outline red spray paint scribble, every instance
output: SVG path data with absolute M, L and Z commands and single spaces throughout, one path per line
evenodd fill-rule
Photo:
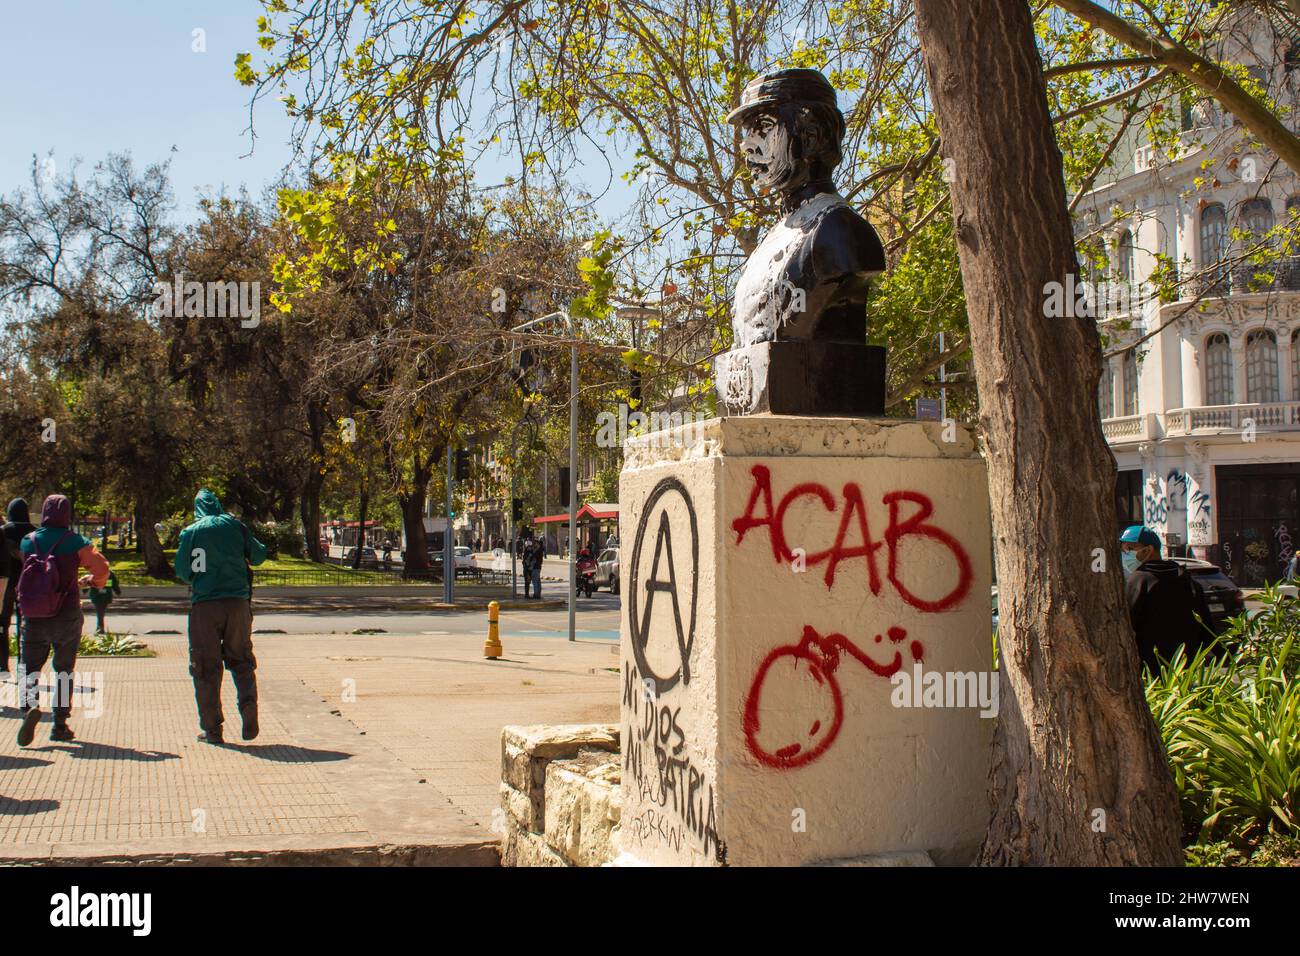
M 903 653 L 896 650 L 892 661 L 885 665 L 873 659 L 842 634 L 833 633 L 823 637 L 812 626 L 805 626 L 798 645 L 785 645 L 773 648 L 759 665 L 745 701 L 743 726 L 749 751 L 765 766 L 780 769 L 792 769 L 814 762 L 828 749 L 837 737 L 843 721 L 843 704 L 842 693 L 835 675 L 843 654 L 847 654 L 881 677 L 889 678 L 903 667 Z M 768 751 L 759 742 L 761 698 L 763 685 L 773 665 L 779 660 L 787 657 L 794 658 L 796 669 L 801 661 L 807 665 L 806 673 L 819 685 L 828 689 L 833 705 L 833 716 L 823 734 L 823 722 L 815 719 L 808 732 L 812 744 L 796 742 Z M 907 638 L 906 631 L 900 627 L 890 627 L 887 633 L 891 643 L 899 644 Z M 923 660 L 924 649 L 920 641 L 912 640 L 909 649 L 914 662 Z M 881 635 L 876 635 L 875 641 L 881 642 Z
M 861 488 L 851 481 L 842 488 L 842 495 L 845 505 L 833 544 L 828 549 L 805 555 L 805 565 L 811 567 L 826 561 L 824 581 L 828 589 L 833 586 L 838 565 L 845 560 L 865 557 L 870 590 L 878 595 L 882 584 L 876 552 L 883 547 L 887 552 L 887 579 L 906 603 L 924 612 L 942 612 L 957 606 L 968 595 L 973 578 L 971 561 L 963 546 L 948 532 L 929 522 L 934 507 L 929 497 L 917 491 L 902 490 L 886 493 L 880 501 L 889 507 L 889 522 L 882 541 L 872 538 Z M 743 514 L 731 523 L 740 545 L 749 531 L 761 527 L 767 527 L 774 560 L 778 563 L 790 562 L 795 557 L 785 536 L 784 519 L 789 506 L 801 497 L 816 497 L 829 512 L 836 512 L 836 501 L 830 490 L 820 483 L 806 482 L 791 487 L 774 509 L 770 470 L 764 465 L 754 465 L 751 470 L 754 482 Z M 900 575 L 899 543 L 909 536 L 923 537 L 940 543 L 950 551 L 958 567 L 958 583 L 948 594 L 936 600 L 928 600 L 912 593 L 902 582 Z M 900 505 L 905 502 L 916 505 L 918 510 L 900 519 Z M 855 527 L 862 543 L 846 547 L 847 536 Z M 764 512 L 756 516 L 755 509 L 761 500 Z

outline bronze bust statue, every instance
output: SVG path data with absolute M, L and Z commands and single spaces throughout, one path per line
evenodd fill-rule
M 830 176 L 840 161 L 845 122 L 830 84 L 818 70 L 790 69 L 759 76 L 746 86 L 739 106 L 727 118 L 741 128 L 743 157 L 758 186 L 777 196 L 783 218 L 767 232 L 747 262 L 735 290 L 732 350 L 718 357 L 715 373 L 721 402 L 730 414 L 878 415 L 884 412 L 884 349 L 866 345 L 866 300 L 870 278 L 885 271 L 884 249 L 876 232 L 837 192 Z

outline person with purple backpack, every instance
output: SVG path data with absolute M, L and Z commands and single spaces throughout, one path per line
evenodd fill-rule
M 79 586 L 106 587 L 111 567 L 90 541 L 71 530 L 72 507 L 68 498 L 57 494 L 46 497 L 41 509 L 42 526 L 22 539 L 23 567 L 18 580 L 17 601 L 23 617 L 22 650 L 19 677 L 19 705 L 24 714 L 16 740 L 23 748 L 32 742 L 41 714 L 36 684 L 47 659 L 53 654 L 54 676 L 54 725 L 50 738 L 55 741 L 71 741 L 76 737 L 67 724 L 71 709 L 72 677 L 84 623 Z M 90 573 L 78 576 L 81 567 Z

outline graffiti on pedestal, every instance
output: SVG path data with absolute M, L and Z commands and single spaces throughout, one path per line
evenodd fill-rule
M 974 573 L 967 552 L 952 535 L 930 521 L 934 508 L 929 496 L 913 490 L 889 491 L 880 500 L 888 509 L 888 522 L 882 540 L 873 538 L 861 487 L 853 481 L 842 487 L 843 510 L 834 540 L 826 549 L 804 554 L 803 563 L 808 569 L 826 563 L 823 580 L 828 589 L 833 588 L 840 563 L 862 557 L 866 566 L 867 582 L 874 596 L 882 591 L 879 551 L 885 550 L 885 579 L 905 602 L 923 612 L 945 611 L 958 605 L 968 594 Z M 817 498 L 829 513 L 837 511 L 837 502 L 830 490 L 820 483 L 806 482 L 791 487 L 774 508 L 770 469 L 756 464 L 751 470 L 753 482 L 744 513 L 731 523 L 739 547 L 750 532 L 760 528 L 766 529 L 775 563 L 788 565 L 795 557 L 786 533 L 786 515 L 792 504 L 802 497 Z M 957 572 L 957 581 L 948 593 L 932 598 L 920 597 L 906 583 L 900 545 L 911 537 L 937 542 L 949 553 Z M 917 506 L 911 514 L 903 517 L 904 505 Z M 859 537 L 857 543 L 848 543 L 853 532 Z M 760 502 L 764 513 L 754 513 Z
M 934 520 L 934 504 L 928 495 L 913 489 L 890 490 L 879 498 L 887 516 L 881 536 L 874 536 L 866 499 L 858 482 L 845 483 L 838 498 L 821 482 L 798 482 L 778 497 L 774 491 L 771 470 L 762 464 L 751 467 L 752 482 L 743 513 L 731 522 L 736 547 L 742 547 L 751 533 L 765 531 L 774 563 L 790 566 L 796 557 L 789 538 L 788 512 L 802 498 L 819 504 L 828 514 L 840 513 L 834 538 L 821 541 L 821 550 L 800 549 L 801 568 L 825 567 L 822 579 L 825 588 L 866 586 L 873 595 L 880 595 L 887 585 L 908 605 L 922 613 L 940 613 L 957 608 L 969 595 L 974 575 L 971 558 L 958 540 Z M 908 656 L 917 663 L 924 659 L 922 642 L 908 639 L 906 629 L 896 625 L 874 635 L 874 644 L 893 654 L 880 659 L 842 633 L 824 633 L 806 623 L 799 642 L 773 647 L 758 665 L 745 699 L 742 720 L 748 752 L 762 765 L 783 771 L 814 763 L 830 749 L 838 737 L 844 718 L 844 698 L 836 675 L 842 663 L 852 660 L 886 681 L 904 666 L 904 641 Z M 907 571 L 905 543 L 926 542 L 939 549 L 929 551 L 924 570 L 930 578 L 942 580 L 943 570 L 954 583 L 945 591 L 927 593 Z M 861 577 L 855 565 L 840 566 L 861 559 Z
M 644 809 L 629 817 L 629 830 L 641 843 L 657 843 L 677 852 L 686 839 L 695 839 L 705 854 L 725 863 L 726 849 L 718 834 L 713 780 L 690 752 L 682 720 L 681 691 L 689 687 L 697 621 L 699 562 L 698 522 L 691 496 L 681 481 L 671 477 L 659 481 L 647 497 L 637 526 L 628 574 L 627 603 L 628 625 L 633 661 L 623 660 L 624 685 L 623 712 L 629 721 L 624 738 L 624 775 L 635 788 Z
M 658 814 L 642 815 L 634 827 L 641 842 L 653 839 L 675 850 L 680 850 L 684 833 L 696 839 L 705 855 L 712 853 L 718 862 L 726 862 L 726 846 L 718 837 L 714 786 L 706 771 L 694 762 L 687 747 L 686 733 L 681 724 L 681 706 L 666 702 L 655 693 L 655 678 L 642 676 L 636 665 L 624 661 L 623 713 L 630 718 L 624 735 L 623 758 L 624 779 L 632 781 L 640 800 L 660 808 Z
M 877 661 L 842 634 L 819 635 L 812 626 L 805 626 L 802 638 L 797 645 L 782 645 L 770 651 L 758 668 L 745 700 L 743 723 L 748 749 L 761 763 L 772 768 L 791 769 L 816 761 L 834 743 L 843 722 L 843 698 L 836 674 L 844 654 L 866 667 L 874 674 L 888 679 L 903 666 L 903 653 L 897 650 L 887 664 Z M 770 681 L 812 681 L 821 697 L 820 705 L 807 709 L 807 730 L 802 740 L 784 739 L 775 743 L 762 740 L 764 687 Z M 907 639 L 906 631 L 899 627 L 890 627 L 887 640 L 896 645 Z M 909 646 L 910 655 L 915 662 L 923 661 L 923 645 L 914 639 Z M 787 700 L 796 695 L 778 690 L 777 699 Z M 798 697 L 806 701 L 809 696 L 805 687 Z M 877 644 L 882 643 L 882 634 L 874 636 Z
M 693 503 L 685 486 L 675 478 L 665 478 L 655 486 L 645 503 L 636 533 L 631 562 L 627 599 L 632 647 L 640 673 L 655 682 L 656 693 L 664 693 L 680 683 L 687 685 L 690 681 L 690 658 L 695 639 L 699 564 L 698 524 Z M 657 673 L 648 661 L 656 612 L 669 615 L 676 642 L 675 668 L 669 674 Z M 690 564 L 679 572 L 674 549 L 673 524 L 688 531 L 690 541 L 677 543 L 678 554 L 689 554 Z M 641 557 L 653 526 L 653 554 L 647 580 L 641 580 Z M 652 527 L 651 519 L 655 514 L 657 518 Z

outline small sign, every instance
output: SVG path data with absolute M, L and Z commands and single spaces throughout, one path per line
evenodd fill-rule
M 916 401 L 916 416 L 917 420 L 928 420 L 937 421 L 941 420 L 941 410 L 940 403 L 937 399 L 925 398 L 918 398 Z

